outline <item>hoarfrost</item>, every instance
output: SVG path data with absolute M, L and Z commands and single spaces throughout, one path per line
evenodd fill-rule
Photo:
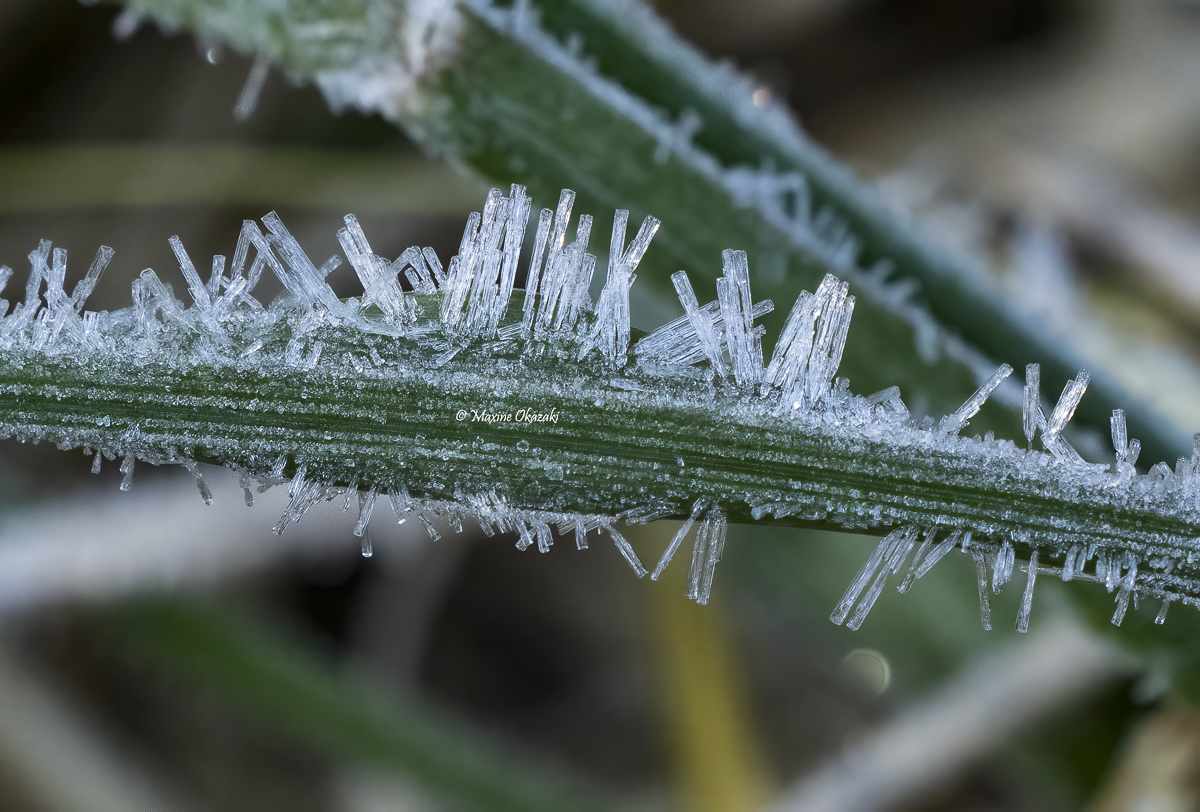
M 369 523 L 383 494 L 400 523 L 413 516 L 435 538 L 472 520 L 488 534 L 512 533 L 519 548 L 550 552 L 557 534 L 573 533 L 577 549 L 587 549 L 589 533 L 605 533 L 639 578 L 647 570 L 618 527 L 670 516 L 685 519 L 650 575 L 656 581 L 694 530 L 686 595 L 707 604 L 730 520 L 820 521 L 849 528 L 888 528 L 830 617 L 854 629 L 863 623 L 893 574 L 904 593 L 956 546 L 975 559 L 983 627 L 991 628 L 988 585 L 999 592 L 1022 557 L 1029 562 L 1017 626 L 1026 628 L 1037 573 L 1096 582 L 1116 593 L 1118 624 L 1131 596 L 1170 602 L 1198 603 L 1200 586 L 1193 564 L 1198 547 L 1200 438 L 1192 457 L 1137 473 L 1138 449 L 1120 409 L 1112 414 L 1113 465 L 1087 465 L 1061 436 L 1089 383 L 1086 371 L 1068 383 L 1048 416 L 1042 407 L 1040 368 L 1027 366 L 1023 404 L 1024 449 L 1005 439 L 958 436 L 1012 369 L 1002 364 L 956 412 L 941 419 L 911 416 L 896 386 L 862 398 L 837 374 L 855 303 L 847 282 L 831 275 L 796 299 L 766 364 L 758 319 L 775 305 L 753 300 L 747 255 L 726 250 L 713 301 L 702 304 L 685 272 L 673 276 L 683 315 L 632 344 L 629 311 L 630 286 L 660 224 L 648 217 L 627 244 L 628 213 L 616 212 L 603 288 L 595 304 L 588 293 L 597 258 L 588 251 L 592 217 L 573 217 L 574 193 L 564 190 L 555 209 L 539 211 L 524 291 L 516 291 L 532 204 L 522 186 L 490 192 L 482 211 L 470 216 L 457 254 L 444 265 L 431 248 L 410 247 L 394 259 L 378 255 L 353 215 L 337 235 L 364 292 L 342 302 L 325 281 L 340 257 L 316 265 L 275 213 L 244 223 L 232 254 L 214 256 L 207 280 L 178 237 L 169 239 L 190 305 L 150 268 L 134 280 L 132 307 L 100 314 L 83 308 L 114 253 L 102 247 L 68 297 L 68 253 L 44 240 L 30 255 L 24 302 L 0 311 L 0 362 L 23 371 L 0 380 L 0 389 L 27 405 L 42 398 L 48 415 L 73 375 L 88 394 L 86 415 L 38 422 L 8 409 L 1 417 L 8 435 L 86 449 L 97 472 L 103 458 L 121 458 L 122 489 L 130 489 L 136 461 L 187 466 L 206 502 L 212 497 L 197 465 L 198 452 L 238 470 L 248 505 L 254 490 L 286 485 L 290 501 L 274 530 L 280 534 L 317 502 L 340 498 L 359 507 L 354 532 L 371 555 Z M 975 511 L 920 495 L 941 486 L 1049 505 L 1034 538 L 1017 510 Z M 574 444 L 587 420 L 603 412 L 614 428 L 587 449 Z M 279 277 L 285 292 L 265 306 L 252 292 L 266 268 Z M 699 436 L 667 428 L 662 416 L 704 426 Z M 132 419 L 126 402 L 131 385 L 146 399 Z M 212 418 L 202 425 L 177 416 L 195 412 Z M 821 472 L 833 472 L 847 487 L 830 487 Z M 738 463 L 714 470 L 713 454 Z M 638 485 L 614 498 L 614 484 Z M 12 274 L 0 267 L 0 289 Z

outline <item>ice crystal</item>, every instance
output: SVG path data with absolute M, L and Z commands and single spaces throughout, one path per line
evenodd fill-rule
M 178 237 L 169 239 L 190 304 L 152 269 L 133 280 L 133 305 L 111 313 L 83 309 L 113 253 L 103 247 L 68 296 L 66 251 L 44 240 L 32 253 L 23 301 L 0 317 L 0 434 L 84 449 L 98 473 L 104 459 L 121 459 L 122 489 L 132 488 L 135 462 L 183 464 L 206 502 L 213 498 L 197 462 L 216 462 L 237 470 L 248 505 L 257 491 L 285 485 L 289 501 L 274 530 L 281 534 L 317 502 L 340 498 L 358 509 L 354 530 L 367 557 L 372 553 L 369 523 L 385 503 L 399 523 L 413 517 L 435 538 L 472 521 L 487 534 L 512 533 L 518 548 L 546 552 L 566 533 L 587 550 L 592 532 L 605 533 L 639 578 L 648 571 L 620 527 L 667 517 L 686 518 L 650 575 L 656 581 L 693 532 L 686 596 L 707 604 L 731 519 L 877 528 L 883 536 L 831 615 L 834 622 L 860 627 L 894 575 L 903 593 L 955 547 L 975 561 L 983 627 L 991 628 L 990 598 L 1023 568 L 1025 583 L 1016 626 L 1027 629 L 1038 574 L 1098 582 L 1115 594 L 1114 624 L 1144 597 L 1176 602 L 1198 605 L 1200 583 L 1192 563 L 1198 549 L 1200 436 L 1193 457 L 1137 473 L 1138 441 L 1128 437 L 1123 411 L 1112 414 L 1113 465 L 1087 464 L 1062 435 L 1090 380 L 1081 371 L 1046 415 L 1037 365 L 1026 368 L 1022 421 L 1026 443 L 959 435 L 1012 368 L 1002 364 L 958 410 L 940 420 L 911 415 L 896 386 L 862 398 L 837 373 L 856 299 L 833 274 L 794 302 L 768 362 L 763 359 L 761 317 L 773 304 L 753 301 L 746 253 L 726 250 L 714 300 L 703 305 L 684 271 L 673 276 L 683 315 L 631 343 L 629 300 L 636 269 L 660 224 L 650 217 L 627 242 L 628 213 L 616 212 L 599 300 L 588 293 L 598 260 L 588 251 L 593 218 L 573 215 L 572 191 L 537 216 L 532 256 L 521 262 L 533 205 L 521 186 L 494 191 L 468 220 L 457 254 L 444 264 L 431 248 L 411 247 L 394 259 L 377 255 L 356 218 L 348 215 L 337 239 L 363 287 L 361 296 L 341 301 L 325 281 L 342 257 L 316 264 L 274 213 L 244 224 L 231 257 L 214 256 L 207 280 Z M 284 293 L 265 306 L 252 293 L 266 270 L 280 279 Z M 0 267 L 0 291 L 13 273 Z

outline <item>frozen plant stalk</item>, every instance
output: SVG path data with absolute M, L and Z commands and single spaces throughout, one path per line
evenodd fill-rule
M 1048 418 L 1041 410 L 1037 367 L 1027 369 L 1026 448 L 1007 440 L 968 438 L 961 433 L 1008 368 L 982 380 L 979 391 L 940 424 L 911 418 L 895 387 L 861 398 L 836 376 L 856 298 L 833 275 L 794 303 L 768 364 L 755 320 L 772 306 L 752 300 L 745 254 L 726 251 L 715 300 L 703 305 L 685 274 L 676 275 L 683 315 L 631 344 L 628 299 L 636 268 L 658 227 L 651 217 L 627 243 L 625 212 L 617 212 L 604 288 L 597 304 L 588 293 L 597 260 L 589 250 L 591 217 L 573 218 L 573 193 L 539 214 L 526 291 L 514 291 L 531 206 L 523 188 L 496 189 L 469 219 L 458 254 L 444 264 L 431 249 L 409 248 L 395 260 L 377 255 L 353 216 L 338 237 L 364 288 L 361 297 L 340 301 L 323 280 L 341 258 L 314 263 L 276 215 L 245 223 L 231 258 L 215 257 L 206 280 L 179 240 L 171 241 L 191 303 L 181 302 L 156 272 L 147 269 L 133 284 L 133 306 L 116 312 L 85 312 L 85 300 L 112 254 L 104 248 L 68 297 L 66 252 L 45 242 L 32 252 L 24 301 L 0 318 L 0 434 L 85 450 L 95 465 L 119 457 L 128 487 L 137 461 L 186 465 L 207 495 L 198 461 L 236 469 L 245 487 L 287 485 L 291 500 L 276 529 L 281 532 L 317 501 L 360 493 L 357 531 L 368 554 L 367 521 L 384 500 L 401 520 L 413 514 L 434 532 L 429 516 L 516 534 L 518 547 L 546 550 L 565 532 L 583 549 L 591 532 L 603 529 L 640 578 L 647 570 L 616 526 L 670 516 L 689 519 L 653 572 L 656 579 L 694 529 L 688 596 L 707 603 L 729 522 L 818 523 L 876 531 L 884 537 L 833 614 L 834 621 L 860 625 L 893 574 L 904 590 L 956 546 L 977 561 L 985 626 L 989 566 L 993 590 L 1010 580 L 1018 556 L 1029 560 L 1019 625 L 1027 625 L 1038 573 L 1099 582 L 1118 595 L 1118 622 L 1130 597 L 1197 604 L 1197 481 L 1200 454 L 1139 476 L 1122 414 L 1114 415 L 1115 463 L 1085 464 L 1061 435 L 1086 386 L 1086 373 L 1071 381 Z M 286 292 L 266 307 L 251 294 L 265 271 L 277 275 Z

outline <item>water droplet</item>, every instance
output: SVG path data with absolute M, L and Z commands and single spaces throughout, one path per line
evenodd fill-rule
M 523 439 L 516 444 L 516 448 L 522 452 L 528 452 L 530 449 L 530 443 L 526 440 Z

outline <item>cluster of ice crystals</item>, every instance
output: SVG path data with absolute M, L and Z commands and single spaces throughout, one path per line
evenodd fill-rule
M 489 194 L 482 214 L 472 214 L 465 229 L 458 255 L 452 259 L 448 270 L 441 312 L 442 321 L 448 331 L 460 332 L 471 337 L 493 337 L 505 312 L 514 287 L 518 261 L 530 210 L 530 202 L 523 187 L 514 186 L 511 197 L 505 199 L 499 189 L 493 189 Z M 582 238 L 582 245 L 586 247 L 586 233 Z
M 1200 604 L 1200 584 L 1193 574 L 1200 514 L 1200 434 L 1191 458 L 1137 473 L 1138 440 L 1128 438 L 1124 412 L 1112 413 L 1113 465 L 1087 464 L 1062 436 L 1088 384 L 1086 371 L 1068 383 L 1049 414 L 1042 406 L 1038 365 L 1026 368 L 1023 413 L 1025 444 L 959 435 L 1012 369 L 1002 364 L 957 411 L 939 420 L 911 416 L 895 386 L 861 398 L 836 376 L 855 303 L 846 283 L 831 275 L 794 303 L 768 363 L 764 363 L 760 317 L 774 306 L 752 298 L 747 256 L 726 250 L 714 301 L 701 305 L 686 272 L 672 276 L 684 314 L 630 346 L 629 300 L 636 269 L 660 224 L 650 217 L 627 243 L 628 213 L 615 213 L 605 285 L 596 303 L 588 293 L 597 258 L 587 250 L 593 220 L 585 214 L 572 225 L 573 193 L 564 190 L 555 209 L 540 211 L 520 303 L 513 301 L 532 204 L 521 186 L 491 191 L 482 212 L 471 214 L 458 252 L 445 267 L 431 248 L 410 247 L 394 260 L 375 253 L 357 220 L 348 215 L 338 240 L 363 286 L 363 296 L 342 302 L 324 280 L 342 259 L 315 264 L 275 214 L 244 224 L 232 257 L 215 256 L 206 280 L 178 237 L 169 239 L 191 304 L 178 300 L 171 285 L 147 268 L 133 283 L 133 306 L 116 312 L 87 312 L 83 307 L 114 252 L 102 247 L 70 295 L 66 294 L 67 252 L 44 241 L 31 254 L 24 301 L 11 310 L 0 301 L 0 348 L 16 365 L 62 359 L 103 378 L 117 361 L 172 375 L 203 371 L 297 381 L 328 379 L 347 392 L 370 381 L 396 391 L 410 385 L 470 385 L 499 397 L 542 395 L 620 411 L 648 403 L 668 411 L 707 408 L 736 430 L 757 429 L 825 438 L 832 448 L 867 444 L 883 457 L 871 464 L 919 467 L 930 460 L 950 461 L 939 470 L 964 485 L 1022 498 L 1055 498 L 1087 519 L 1043 515 L 1035 538 L 1017 506 L 989 517 L 901 492 L 898 505 L 867 504 L 852 490 L 843 497 L 801 481 L 746 477 L 740 490 L 705 491 L 705 474 L 677 455 L 677 467 L 635 459 L 644 474 L 669 482 L 669 496 L 625 498 L 610 513 L 574 512 L 529 498 L 502 478 L 470 478 L 471 444 L 434 448 L 421 433 L 404 436 L 386 474 L 355 459 L 355 437 L 324 436 L 340 458 L 338 471 L 283 440 L 259 443 L 235 462 L 249 505 L 255 489 L 286 486 L 290 502 L 274 529 L 280 534 L 316 503 L 341 497 L 359 507 L 354 529 L 366 557 L 373 553 L 369 525 L 383 499 L 399 522 L 416 519 L 434 537 L 473 521 L 487 534 L 513 533 L 518 548 L 546 552 L 566 533 L 584 550 L 593 532 L 606 534 L 639 578 L 648 571 L 618 527 L 670 516 L 687 517 L 650 575 L 656 581 L 692 534 L 686 596 L 707 604 L 731 514 L 887 529 L 831 617 L 858 629 L 894 574 L 903 593 L 955 547 L 975 561 L 982 623 L 991 627 L 990 596 L 1024 570 L 1025 582 L 1016 626 L 1027 629 L 1038 573 L 1100 583 L 1115 594 L 1114 624 L 1122 622 L 1131 599 L 1160 598 L 1160 623 L 1171 601 Z M 121 459 L 122 489 L 131 488 L 136 461 L 181 464 L 191 471 L 206 503 L 213 497 L 196 463 L 197 448 L 213 448 L 225 440 L 202 429 L 156 439 L 136 421 L 111 430 L 107 414 L 85 429 L 30 425 L 6 415 L 3 434 L 85 449 L 98 473 L 104 460 Z M 533 434 L 501 449 L 551 483 L 579 484 L 570 455 L 533 447 Z M 279 277 L 285 292 L 266 306 L 251 294 L 266 268 Z M 407 463 L 437 453 L 447 464 L 436 482 L 421 479 Z M 1149 515 L 1173 531 L 1112 522 L 1120 514 Z M 345 406 L 364 425 L 384 418 Z M 0 292 L 13 274 L 2 267 Z M 257 399 L 239 409 L 264 409 Z
M 940 356 L 953 357 L 982 378 L 990 372 L 989 359 L 942 328 L 913 294 L 917 284 L 911 279 L 894 280 L 886 261 L 867 267 L 860 265 L 860 246 L 845 222 L 828 209 L 814 206 L 808 182 L 801 173 L 764 166 L 729 166 L 694 141 L 706 122 L 688 107 L 674 116 L 630 91 L 598 70 L 595 60 L 582 53 L 582 41 L 568 36 L 564 42 L 542 24 L 540 10 L 528 0 L 502 4 L 489 0 L 463 0 L 477 18 L 522 45 L 548 65 L 572 79 L 580 89 L 653 139 L 656 144 L 655 158 L 659 163 L 673 158 L 724 192 L 735 207 L 751 209 L 799 251 L 812 256 L 913 330 L 917 351 L 930 364 Z M 641 41 L 650 53 L 669 54 L 670 69 L 705 96 L 734 113 L 740 125 L 771 142 L 785 154 L 806 156 L 802 162 L 811 161 L 819 149 L 805 136 L 787 110 L 777 105 L 759 106 L 752 101 L 758 83 L 724 65 L 716 65 L 671 31 L 661 19 L 638 3 L 598 4 L 590 9 L 634 41 Z M 875 214 L 886 215 L 876 193 L 830 160 L 823 170 L 827 181 L 843 189 L 854 188 L 860 197 L 875 205 Z

